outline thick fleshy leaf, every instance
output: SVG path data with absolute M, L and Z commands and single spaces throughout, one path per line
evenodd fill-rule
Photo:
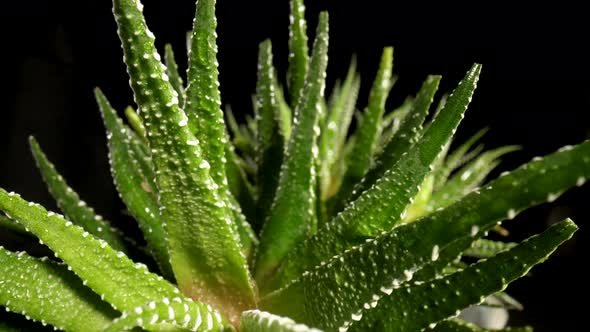
M 434 172 L 435 177 L 435 181 L 434 188 L 437 190 L 445 184 L 450 175 L 452 171 L 461 166 L 464 162 L 468 162 L 470 160 L 465 160 L 466 155 L 467 157 L 468 152 L 475 143 L 481 139 L 481 137 L 489 130 L 486 128 L 480 130 L 474 134 L 470 137 L 449 155 L 444 161 L 443 165 Z
M 393 51 L 393 47 L 387 47 L 383 51 L 379 68 L 370 93 L 368 105 L 356 130 L 354 136 L 354 144 L 350 153 L 347 158 L 346 170 L 342 184 L 336 197 L 336 205 L 342 205 L 351 194 L 354 187 L 362 178 L 370 168 L 373 156 L 381 130 L 382 117 L 385 110 L 385 103 L 392 85 Z M 339 211 L 343 208 L 337 206 L 334 211 Z
M 307 30 L 307 24 L 305 18 L 305 8 L 303 0 L 290 0 L 290 15 L 289 38 L 289 64 L 287 77 L 291 108 L 296 109 L 304 89 L 308 68 L 309 56 Z
M 267 215 L 272 203 L 278 184 L 280 170 L 283 157 L 284 144 L 283 137 L 280 132 L 278 117 L 280 111 L 280 107 L 276 97 L 275 84 L 275 70 L 273 64 L 272 45 L 269 39 L 260 44 L 259 50 L 257 91 L 256 95 L 257 143 L 256 147 L 257 171 L 256 181 L 257 189 L 257 219 L 264 219 Z
M 400 159 L 403 153 L 409 151 L 412 146 L 417 142 L 422 134 L 422 125 L 427 115 L 440 82 L 442 76 L 429 76 L 424 82 L 413 103 L 408 115 L 404 117 L 397 131 L 385 145 L 382 151 L 377 157 L 373 166 L 355 189 L 355 194 L 350 198 L 354 201 L 363 191 L 370 187 L 389 169 Z
M 419 191 L 421 185 L 433 166 L 438 156 L 451 137 L 463 116 L 475 88 L 481 67 L 480 65 L 474 65 L 449 99 L 445 107 L 422 138 L 420 142 L 389 170 L 385 174 L 374 186 L 367 190 L 355 201 L 318 231 L 317 234 L 307 240 L 292 251 L 276 278 L 277 283 L 270 283 L 266 286 L 277 287 L 326 260 L 367 238 L 375 236 L 381 232 L 390 229 L 405 218 L 405 210 Z
M 283 87 L 279 84 L 278 79 L 275 73 L 274 90 L 275 88 L 276 99 L 279 106 L 279 113 L 278 115 L 280 128 L 283 139 L 286 143 L 288 141 L 290 136 L 293 118 L 291 109 L 289 105 L 286 101 L 284 96 Z
M 170 280 L 174 279 L 168 251 L 166 236 L 163 223 L 159 213 L 159 204 L 157 200 L 157 187 L 153 180 L 153 166 L 148 157 L 142 156 L 141 147 L 142 142 L 132 135 L 128 127 L 124 125 L 101 91 L 96 88 L 95 95 L 107 132 L 111 173 L 120 197 L 126 205 L 129 212 L 138 222 L 147 243 L 164 276 Z
M 203 157 L 210 165 L 210 175 L 219 188 L 220 197 L 224 195 L 227 182 L 225 175 L 225 148 L 227 141 L 219 88 L 216 34 L 217 21 L 215 15 L 215 0 L 201 0 L 196 2 L 196 11 L 189 54 L 189 63 L 187 75 L 186 102 L 184 108 L 188 121 L 188 127 L 197 140 Z
M 321 109 L 320 104 L 324 93 L 327 62 L 328 40 L 328 15 L 325 11 L 320 14 L 313 52 L 304 90 L 295 112 L 294 124 L 281 169 L 279 179 L 279 183 L 270 212 L 263 226 L 258 253 L 256 258 L 255 275 L 258 281 L 262 281 L 270 275 L 289 251 L 298 243 L 303 240 L 310 230 L 310 221 L 314 217 L 315 205 L 315 189 L 316 182 L 315 161 L 318 156 L 317 145 L 319 113 Z
M 228 144 L 226 148 L 226 156 L 227 160 L 226 169 L 226 173 L 228 180 L 228 187 L 230 192 L 239 204 L 247 220 L 254 224 L 256 217 L 256 204 L 254 198 L 254 189 L 252 185 L 248 180 L 246 172 L 241 166 L 239 158 L 236 154 L 233 145 Z
M 336 192 L 340 183 L 342 174 L 337 173 L 334 165 L 339 161 L 343 159 L 343 149 L 350 124 L 351 123 L 360 87 L 360 81 L 356 72 L 356 60 L 353 58 L 342 86 L 334 91 L 325 120 L 321 124 L 321 133 L 319 146 L 321 165 L 320 174 L 322 189 L 322 200 L 325 200 Z
M 196 24 L 191 47 L 191 63 L 188 76 L 187 107 L 193 119 L 190 129 L 188 116 L 178 105 L 178 98 L 170 84 L 154 45 L 154 38 L 147 28 L 137 0 L 114 0 L 114 9 L 132 88 L 146 128 L 159 190 L 160 213 L 165 223 L 171 262 L 177 283 L 184 293 L 190 297 L 208 303 L 229 316 L 231 321 L 238 321 L 240 312 L 255 305 L 256 297 L 236 228 L 227 205 L 224 159 L 225 134 L 217 89 L 214 37 L 214 1 L 198 1 Z M 192 131 L 201 127 L 207 127 L 197 135 L 205 135 L 205 140 L 195 138 Z
M 114 332 L 131 330 L 136 327 L 140 327 L 149 330 L 159 331 L 157 324 L 166 324 L 168 328 L 175 327 L 187 331 L 196 331 L 200 332 L 209 331 L 235 331 L 229 322 L 208 305 L 187 299 L 183 299 L 176 297 L 171 299 L 165 298 L 158 301 L 153 301 L 125 312 L 105 329 L 104 332 Z
M 84 283 L 117 309 L 121 311 L 129 310 L 144 303 L 165 297 L 180 297 L 178 289 L 161 277 L 148 271 L 144 264 L 133 262 L 123 253 L 112 248 L 104 240 L 96 238 L 80 227 L 73 224 L 60 215 L 46 210 L 40 205 L 26 201 L 17 194 L 7 192 L 0 188 L 0 209 L 35 235 L 70 267 L 72 271 L 82 279 Z
M 464 196 L 482 184 L 485 179 L 490 172 L 495 169 L 500 162 L 499 158 L 508 153 L 518 150 L 519 146 L 507 146 L 484 152 L 480 156 L 462 168 L 443 185 L 439 190 L 434 193 L 428 203 L 427 211 L 433 211 L 439 208 L 446 207 Z
M 146 137 L 146 130 L 139 116 L 132 107 L 129 106 L 125 108 L 124 112 L 127 119 L 130 125 L 130 126 L 136 134 L 137 135 L 145 142 L 147 142 Z M 143 150 L 147 150 L 147 146 L 146 148 Z M 145 144 L 142 145 L 146 146 Z
M 178 66 L 176 62 L 175 57 L 172 46 L 173 45 L 167 44 L 165 46 L 165 54 L 166 72 L 170 80 L 170 83 L 174 89 L 177 93 L 179 105 L 184 105 L 185 101 L 185 92 L 184 83 L 182 78 L 179 72 Z
M 249 131 L 247 127 L 243 125 L 239 125 L 230 107 L 227 105 L 226 110 L 227 124 L 231 133 L 233 137 L 232 143 L 236 149 L 246 156 L 253 156 L 255 153 L 255 138 Z
M 495 241 L 484 239 L 480 239 L 472 243 L 471 247 L 467 249 L 464 253 L 464 255 L 477 258 L 488 258 L 496 255 L 499 253 L 510 249 L 517 245 L 516 243 Z
M 5 306 L 8 310 L 17 312 L 43 324 L 49 324 L 61 330 L 72 331 L 100 331 L 115 317 L 119 315 L 108 303 L 101 301 L 99 296 L 83 285 L 82 281 L 67 269 L 67 267 L 45 259 L 39 259 L 31 257 L 24 252 L 12 253 L 0 247 L 0 305 Z
M 435 255 L 437 249 L 432 250 L 428 258 L 419 263 L 407 265 L 415 257 L 404 257 L 396 242 L 405 239 L 416 241 L 402 252 L 411 252 L 421 256 L 430 244 L 424 234 L 397 232 L 387 233 L 329 260 L 277 292 L 261 300 L 261 309 L 271 310 L 276 314 L 288 316 L 300 322 L 328 330 L 353 327 L 358 323 L 358 331 L 366 331 L 369 325 L 371 329 L 393 331 L 417 331 L 455 314 L 458 310 L 480 301 L 480 297 L 503 289 L 511 281 L 523 275 L 534 265 L 543 260 L 561 243 L 571 237 L 577 228 L 570 220 L 551 228 L 542 235 L 535 237 L 519 246 L 490 260 L 478 263 L 460 272 L 424 283 L 404 283 L 412 279 L 413 273 L 425 263 L 438 259 Z M 397 229 L 419 229 L 412 223 Z M 376 324 L 384 324 L 385 328 L 380 329 Z
M 532 237 L 513 248 L 486 260 L 482 260 L 462 270 L 440 279 L 435 279 L 424 283 L 414 284 L 408 283 L 392 290 L 391 296 L 381 298 L 374 309 L 362 312 L 364 319 L 358 323 L 351 321 L 351 331 L 364 331 L 367 326 L 388 331 L 417 331 L 457 314 L 460 310 L 474 304 L 482 302 L 486 296 L 505 289 L 509 283 L 525 275 L 533 266 L 546 260 L 549 255 L 562 243 L 570 238 L 578 228 L 571 220 L 567 220 L 551 227 L 541 234 Z
M 126 251 L 121 233 L 113 227 L 82 200 L 78 195 L 65 181 L 45 155 L 34 137 L 30 137 L 29 143 L 38 168 L 40 171 L 49 191 L 56 201 L 59 207 L 64 213 L 70 221 L 82 227 L 87 231 L 95 236 L 104 240 L 116 250 Z
M 4 230 L 8 230 L 16 233 L 24 235 L 28 234 L 24 227 L 3 215 L 1 213 L 0 215 L 0 229 Z
M 454 318 L 452 319 L 446 320 L 437 324 L 431 331 L 436 332 L 493 332 L 490 330 L 483 329 L 475 325 L 459 319 Z M 505 329 L 497 330 L 492 331 L 499 332 L 533 332 L 533 329 L 530 327 L 510 327 Z
M 298 324 L 290 318 L 278 316 L 267 312 L 256 310 L 249 310 L 242 313 L 241 322 L 241 331 L 244 332 L 321 332 L 321 330 L 308 327 L 303 324 Z
M 514 217 L 518 212 L 531 206 L 556 199 L 561 192 L 576 185 L 582 185 L 590 175 L 590 140 L 573 147 L 567 147 L 544 158 L 537 158 L 515 170 L 491 182 L 480 190 L 473 192 L 458 202 L 446 208 L 428 215 L 412 223 L 394 228 L 388 236 L 395 238 L 394 245 L 386 250 L 389 254 L 400 258 L 395 265 L 398 271 L 410 270 L 424 262 L 429 261 L 436 246 L 444 251 L 449 243 L 467 234 L 477 237 L 494 226 L 498 221 Z M 298 277 L 297 268 L 307 267 L 305 271 L 329 259 L 342 249 L 331 243 L 324 243 L 324 247 L 319 245 L 303 247 L 296 253 L 308 259 L 292 260 L 300 265 L 286 265 L 290 274 L 282 274 Z M 358 243 L 367 238 L 369 234 L 363 237 L 355 237 L 345 234 L 339 238 L 342 243 Z M 455 257 L 470 245 L 468 241 L 458 246 L 458 251 L 447 256 Z M 412 252 L 412 257 L 401 257 L 408 252 Z

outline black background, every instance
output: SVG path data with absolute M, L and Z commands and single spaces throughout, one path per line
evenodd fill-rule
M 307 1 L 308 30 L 313 34 L 318 11 L 328 9 L 331 15 L 330 62 L 328 72 L 328 93 L 335 79 L 345 74 L 351 55 L 356 52 L 363 83 L 358 107 L 363 107 L 383 46 L 395 46 L 395 74 L 400 77 L 387 104 L 391 110 L 409 94 L 414 93 L 428 73 L 444 75 L 440 90 L 450 92 L 474 61 L 483 64 L 482 76 L 472 104 L 457 134 L 459 142 L 485 125 L 492 128 L 482 141 L 490 148 L 508 144 L 520 144 L 524 149 L 507 157 L 498 171 L 511 169 L 535 156 L 549 153 L 564 145 L 581 142 L 589 136 L 590 82 L 590 53 L 587 49 L 589 24 L 582 6 L 562 2 L 550 5 L 481 4 L 476 8 L 380 1 Z M 19 192 L 27 199 L 54 207 L 35 168 L 28 150 L 27 136 L 34 134 L 50 158 L 81 196 L 102 214 L 129 229 L 130 221 L 120 215 L 121 205 L 110 179 L 104 131 L 91 90 L 99 85 L 117 108 L 121 109 L 132 101 L 109 0 L 63 1 L 43 1 L 33 0 L 2 9 L 2 54 L 9 57 L 2 65 L 2 100 L 0 123 L 0 187 Z M 570 331 L 583 326 L 583 307 L 575 304 L 588 298 L 587 275 L 581 268 L 586 266 L 590 235 L 590 223 L 585 204 L 590 190 L 587 185 L 571 190 L 556 201 L 525 212 L 506 225 L 511 231 L 511 240 L 518 240 L 544 229 L 548 224 L 566 216 L 574 218 L 581 228 L 576 237 L 561 248 L 549 261 L 534 269 L 530 277 L 517 281 L 508 289 L 525 305 L 526 311 L 512 314 L 514 324 L 529 322 L 539 331 Z M 251 95 L 255 88 L 257 44 L 265 38 L 272 38 L 275 54 L 275 63 L 281 72 L 285 72 L 287 52 L 288 1 L 221 1 L 218 5 L 218 35 L 222 98 L 241 117 L 251 111 Z M 144 1 L 149 27 L 156 34 L 159 50 L 165 42 L 172 42 L 183 70 L 186 62 L 184 34 L 191 28 L 194 5 L 192 1 Z

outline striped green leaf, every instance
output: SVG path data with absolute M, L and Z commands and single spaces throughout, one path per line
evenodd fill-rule
M 10 252 L 0 247 L 0 304 L 8 310 L 21 313 L 31 319 L 40 322 L 44 325 L 49 324 L 60 330 L 73 331 L 101 331 L 118 313 L 107 304 L 101 300 L 99 296 L 83 285 L 82 281 L 67 269 L 65 265 L 60 265 L 45 259 L 32 258 L 23 252 L 17 253 Z
M 336 255 L 367 237 L 372 237 L 385 230 L 389 230 L 405 217 L 405 210 L 417 193 L 426 176 L 430 173 L 433 164 L 442 150 L 449 140 L 461 120 L 474 91 L 481 67 L 480 65 L 474 65 L 449 99 L 446 105 L 427 132 L 423 136 L 420 143 L 391 168 L 378 183 L 365 192 L 355 201 L 318 231 L 316 235 L 307 240 L 292 251 L 275 279 L 277 283 L 268 284 L 268 286 L 275 287 L 296 277 L 305 271 L 317 265 L 322 261 Z
M 303 0 L 290 0 L 290 8 L 289 45 L 289 65 L 287 73 L 287 78 L 291 108 L 296 109 L 303 92 L 307 75 L 309 58 L 307 30 L 307 24 L 305 18 L 305 8 Z
M 165 324 L 168 329 L 178 328 L 179 331 L 195 331 L 199 332 L 220 331 L 235 331 L 231 324 L 217 312 L 208 305 L 187 299 L 183 299 L 176 297 L 171 299 L 165 298 L 158 301 L 152 301 L 144 305 L 125 312 L 105 329 L 104 332 L 114 332 L 131 330 L 136 327 L 152 330 L 159 331 L 158 325 Z
M 257 194 L 257 218 L 263 219 L 268 215 L 278 184 L 280 168 L 282 163 L 284 146 L 283 137 L 280 132 L 278 117 L 280 113 L 280 107 L 276 97 L 275 84 L 275 70 L 273 64 L 272 45 L 269 39 L 260 44 L 259 50 L 258 69 L 258 75 L 256 99 L 257 138 L 256 151 L 257 171 L 256 182 L 258 191 Z
M 289 251 L 298 243 L 303 240 L 310 230 L 310 220 L 314 217 L 315 203 L 315 162 L 318 153 L 317 149 L 318 125 L 320 106 L 324 91 L 327 62 L 328 40 L 328 15 L 324 11 L 320 16 L 310 66 L 301 100 L 295 110 L 294 124 L 289 142 L 285 152 L 279 178 L 279 183 L 270 212 L 263 226 L 255 267 L 255 275 L 258 281 L 262 281 L 270 275 Z
M 244 332 L 321 332 L 321 330 L 308 327 L 303 324 L 298 324 L 290 318 L 274 315 L 268 312 L 257 310 L 249 310 L 242 313 L 241 322 L 241 331 Z
M 70 221 L 80 226 L 93 235 L 104 240 L 116 250 L 125 251 L 125 246 L 120 232 L 114 228 L 83 201 L 82 201 L 78 195 L 65 181 L 45 155 L 34 137 L 30 137 L 29 141 L 32 153 L 35 159 L 37 166 L 41 173 L 49 191 L 56 201 L 59 207 L 64 213 Z
M 505 289 L 509 283 L 523 276 L 535 265 L 544 261 L 559 245 L 573 236 L 577 227 L 570 219 L 551 227 L 541 234 L 532 237 L 508 251 L 499 254 L 487 260 L 483 260 L 462 270 L 440 279 L 435 279 L 425 283 L 415 284 L 408 283 L 392 291 L 391 296 L 384 297 L 379 300 L 375 309 L 367 311 L 364 320 L 357 323 L 351 320 L 351 331 L 364 331 L 368 326 L 389 331 L 417 331 L 454 315 L 460 310 L 474 304 L 480 303 L 486 296 Z
M 214 38 L 214 1 L 199 1 L 198 5 L 191 49 L 187 94 L 187 110 L 192 118 L 189 128 L 189 117 L 178 105 L 178 96 L 170 84 L 154 45 L 154 38 L 147 28 L 145 21 L 136 1 L 128 0 L 114 0 L 114 11 L 136 102 L 140 107 L 152 155 L 159 192 L 160 212 L 165 224 L 172 267 L 178 285 L 187 296 L 211 304 L 234 321 L 238 321 L 240 312 L 254 305 L 256 296 L 248 271 L 245 257 L 242 253 L 238 233 L 227 204 L 224 159 L 226 137 L 218 98 Z M 204 140 L 192 134 L 202 126 L 207 128 L 197 132 Z
M 157 275 L 149 272 L 144 264 L 133 262 L 123 253 L 112 248 L 104 240 L 96 238 L 80 227 L 67 220 L 61 215 L 46 210 L 40 205 L 26 201 L 17 194 L 7 192 L 0 188 L 0 208 L 7 214 L 34 234 L 60 258 L 69 266 L 74 273 L 80 277 L 87 286 L 120 311 L 129 310 L 144 303 L 164 297 L 177 297 L 179 293 L 178 289 Z
M 174 279 L 168 251 L 166 235 L 159 211 L 159 204 L 157 200 L 157 187 L 153 180 L 153 166 L 147 156 L 142 156 L 142 148 L 138 145 L 142 144 L 137 137 L 134 137 L 128 127 L 124 125 L 102 92 L 96 88 L 95 95 L 107 132 L 109 155 L 112 176 L 117 189 L 130 214 L 137 220 L 146 241 L 160 269 L 165 277 L 170 280 Z

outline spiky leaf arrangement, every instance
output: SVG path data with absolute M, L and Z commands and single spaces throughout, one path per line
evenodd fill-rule
M 525 275 L 535 265 L 543 261 L 578 228 L 568 219 L 519 244 L 485 240 L 486 233 L 526 208 L 552 200 L 571 187 L 582 185 L 590 174 L 590 141 L 564 148 L 485 183 L 487 175 L 498 165 L 501 156 L 518 148 L 511 146 L 485 151 L 473 147 L 484 133 L 480 132 L 449 153 L 452 140 L 474 94 L 482 67 L 475 63 L 451 94 L 440 97 L 438 108 L 433 106 L 441 76 L 428 76 L 417 94 L 389 113 L 385 107 L 392 84 L 393 48 L 385 47 L 365 109 L 358 115 L 355 132 L 348 133 L 357 104 L 360 81 L 354 57 L 345 79 L 331 90 L 329 98 L 324 97 L 329 35 L 327 13 L 320 13 L 313 47 L 309 50 L 303 0 L 292 0 L 287 81 L 280 83 L 274 66 L 271 41 L 261 42 L 253 117 L 240 126 L 229 110 L 224 115 L 219 91 L 214 0 L 197 0 L 194 28 L 189 36 L 187 77 L 180 76 L 171 46 L 166 44 L 164 65 L 145 21 L 140 0 L 113 0 L 113 9 L 137 110 L 126 108 L 127 125 L 100 90 L 94 91 L 107 131 L 112 177 L 129 214 L 137 220 L 153 262 L 150 270 L 135 253 L 138 245 L 96 214 L 64 180 L 33 137 L 30 142 L 38 168 L 64 216 L 0 188 L 0 225 L 4 232 L 17 233 L 46 245 L 56 257 L 37 259 L 24 252 L 12 252 L 0 247 L 0 305 L 37 322 L 68 331 L 118 331 L 139 328 L 150 331 L 410 331 L 485 331 L 456 317 L 462 310 L 492 297 L 507 308 L 520 306 L 504 292 L 510 282 Z M 10 324 L 0 322 L 0 329 L 11 330 Z

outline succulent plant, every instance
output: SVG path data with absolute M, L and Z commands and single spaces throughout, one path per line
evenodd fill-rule
M 143 232 L 143 239 L 132 239 L 93 211 L 63 179 L 33 137 L 30 143 L 38 168 L 64 216 L 0 188 L 0 224 L 4 231 L 24 234 L 53 250 L 55 258 L 38 258 L 24 251 L 14 252 L 0 247 L 0 306 L 24 315 L 29 319 L 64 331 L 118 331 L 139 328 L 150 331 L 376 331 L 482 331 L 481 327 L 463 320 L 462 310 L 481 303 L 508 308 L 516 304 L 504 291 L 508 284 L 544 260 L 578 229 L 569 218 L 518 244 L 485 239 L 489 231 L 502 231 L 501 224 L 530 206 L 552 201 L 567 189 L 583 185 L 590 174 L 590 142 L 565 147 L 485 183 L 502 156 L 518 148 L 513 145 L 483 152 L 476 144 L 485 132 L 481 131 L 451 151 L 452 138 L 472 98 L 482 66 L 474 64 L 454 91 L 432 107 L 441 76 L 428 76 L 418 92 L 393 111 L 385 113 L 385 103 L 394 80 L 392 74 L 393 48 L 385 47 L 365 109 L 355 113 L 360 82 L 354 60 L 345 78 L 324 97 L 328 47 L 328 13 L 321 13 L 310 55 L 303 0 L 292 0 L 287 81 L 281 85 L 274 67 L 271 41 L 261 42 L 253 116 L 240 126 L 228 109 L 224 114 L 219 91 L 214 0 L 197 0 L 194 27 L 188 38 L 188 68 L 185 85 L 170 47 L 166 45 L 163 63 L 144 18 L 140 0 L 113 0 L 113 10 L 137 109 L 126 108 L 127 125 L 100 90 L 94 91 L 107 131 L 112 177 L 122 200 Z M 0 331 L 20 328 L 0 321 Z

